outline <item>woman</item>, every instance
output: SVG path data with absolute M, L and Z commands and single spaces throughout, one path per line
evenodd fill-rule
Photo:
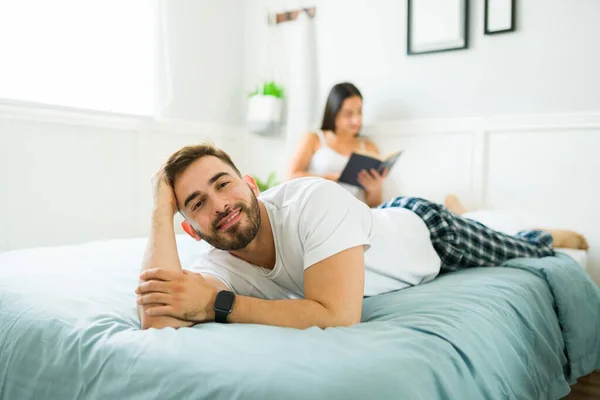
M 321 130 L 307 133 L 302 139 L 292 159 L 289 169 L 289 177 L 292 179 L 300 177 L 316 176 L 331 180 L 336 182 L 353 152 L 367 152 L 379 154 L 377 147 L 370 141 L 360 137 L 360 131 L 362 124 L 362 96 L 359 90 L 351 83 L 339 83 L 332 88 L 329 94 L 325 108 Z M 345 188 L 371 208 L 382 203 L 382 184 L 387 171 L 380 174 L 375 170 L 368 172 L 364 170 L 359 173 L 358 180 L 363 188 L 340 183 Z

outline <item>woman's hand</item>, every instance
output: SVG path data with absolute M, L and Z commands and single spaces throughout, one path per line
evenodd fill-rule
M 365 170 L 360 171 L 358 175 L 358 182 L 362 185 L 365 191 L 366 202 L 369 207 L 373 207 L 377 205 L 381 204 L 382 200 L 383 182 L 388 172 L 385 168 L 380 175 L 374 168 L 369 171 Z
M 383 170 L 382 174 L 379 174 L 374 168 L 369 171 L 365 170 L 360 171 L 358 175 L 358 181 L 363 187 L 367 193 L 380 193 L 382 190 L 383 180 L 387 174 L 387 170 Z

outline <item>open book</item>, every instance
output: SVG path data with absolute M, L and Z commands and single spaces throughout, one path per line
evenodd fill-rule
M 365 170 L 370 171 L 370 169 L 375 169 L 380 175 L 385 168 L 389 172 L 392 168 L 402 153 L 402 151 L 397 151 L 384 158 L 381 158 L 374 154 L 352 153 L 347 163 L 338 180 L 338 182 L 352 185 L 363 188 L 357 180 L 360 171 Z

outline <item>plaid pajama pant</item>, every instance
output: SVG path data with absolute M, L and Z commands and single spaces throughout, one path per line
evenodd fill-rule
M 434 248 L 442 260 L 442 269 L 451 270 L 467 267 L 498 265 L 512 258 L 527 257 L 542 257 L 554 255 L 551 235 L 547 232 L 536 230 L 519 232 L 515 237 L 494 230 L 476 221 L 464 218 L 451 212 L 443 206 L 420 198 L 408 197 L 397 197 L 377 207 L 379 208 L 400 207 L 413 211 L 424 221 L 430 232 L 430 237 Z

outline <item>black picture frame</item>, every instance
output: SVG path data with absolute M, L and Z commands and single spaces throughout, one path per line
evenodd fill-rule
M 490 7 L 489 3 L 494 0 L 485 0 L 484 5 L 484 35 L 492 35 L 513 32 L 516 30 L 516 0 L 504 0 L 509 3 L 511 8 L 510 13 L 510 27 L 505 29 L 499 29 L 495 30 L 489 26 L 490 14 Z
M 452 47 L 443 47 L 424 50 L 418 50 L 413 47 L 413 38 L 414 36 L 412 31 L 413 25 L 413 1 L 419 1 L 417 0 L 407 0 L 407 37 L 406 48 L 407 56 L 436 53 L 467 49 L 469 46 L 469 0 L 458 0 L 462 2 L 462 11 L 461 18 L 463 19 L 461 22 L 463 38 L 462 39 L 462 44 Z

